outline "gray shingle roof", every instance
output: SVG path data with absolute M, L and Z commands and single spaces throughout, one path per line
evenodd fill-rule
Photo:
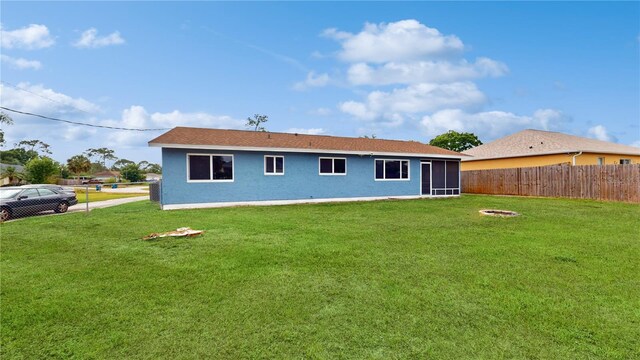
M 471 161 L 485 159 L 541 155 L 546 154 L 569 153 L 580 152 L 607 153 L 631 155 L 640 155 L 640 148 L 609 142 L 555 132 L 528 129 L 476 147 L 463 152 L 465 154 L 473 156 L 473 158 L 463 160 Z

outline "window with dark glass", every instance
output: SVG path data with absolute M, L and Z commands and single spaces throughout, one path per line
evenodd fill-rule
M 327 175 L 342 175 L 346 174 L 346 159 L 342 158 L 320 158 L 319 160 L 320 174 Z
M 211 180 L 211 166 L 210 162 L 211 158 L 210 156 L 190 155 L 189 158 L 189 180 Z
M 233 180 L 233 157 L 229 155 L 188 155 L 188 180 L 197 181 L 210 181 Z
M 212 165 L 213 173 L 212 180 L 233 180 L 233 175 L 232 156 L 212 156 Z
M 265 156 L 265 174 L 274 175 L 280 175 L 284 174 L 284 156 Z
M 375 162 L 375 180 L 392 180 L 409 179 L 409 160 L 387 160 L 377 159 Z

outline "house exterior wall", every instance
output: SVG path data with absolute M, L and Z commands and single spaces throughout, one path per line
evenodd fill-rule
M 277 200 L 305 200 L 343 198 L 404 196 L 420 196 L 420 158 L 415 158 L 384 156 L 366 156 L 331 154 L 266 152 L 215 150 L 203 150 L 162 148 L 163 173 L 161 201 L 163 205 L 232 202 L 268 201 Z M 234 174 L 232 182 L 187 182 L 187 154 L 210 154 L 233 155 L 233 168 Z M 395 180 L 375 181 L 375 159 L 394 159 L 409 160 L 409 180 Z M 320 157 L 331 157 L 346 158 L 346 175 L 319 175 L 319 161 Z M 284 175 L 264 175 L 264 159 L 265 155 L 284 155 Z
M 572 164 L 573 159 L 573 155 L 561 154 L 550 154 L 546 155 L 495 159 L 464 161 L 461 164 L 461 171 L 474 170 L 480 170 L 506 168 L 511 168 L 530 167 L 563 164 Z M 604 165 L 619 164 L 621 159 L 630 159 L 632 164 L 640 163 L 640 156 L 634 155 L 613 154 L 591 153 L 584 153 L 576 158 L 576 165 L 597 165 L 600 157 L 604 158 Z

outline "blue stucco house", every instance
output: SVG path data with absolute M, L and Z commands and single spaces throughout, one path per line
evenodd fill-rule
M 266 205 L 334 201 L 343 201 L 456 196 L 460 196 L 460 162 L 462 154 L 414 141 L 407 141 L 248 131 L 177 127 L 148 142 L 150 146 L 162 148 L 163 178 L 161 184 L 160 202 L 163 209 L 172 209 L 248 205 Z

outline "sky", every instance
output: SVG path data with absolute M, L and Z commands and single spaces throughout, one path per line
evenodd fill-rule
M 366 136 L 426 142 L 447 130 L 473 132 L 485 143 L 527 128 L 555 131 L 640 147 L 640 2 L 630 2 L 127 2 L 1 2 L 0 104 L 9 109 L 94 125 L 141 129 L 166 129 L 178 126 L 245 129 L 246 118 L 258 114 L 268 115 L 268 131 L 348 136 Z M 137 161 L 161 162 L 160 150 L 146 144 L 164 131 L 128 131 L 73 125 L 5 111 L 14 119 L 14 125 L 3 125 L 8 149 L 21 140 L 39 139 L 51 145 L 52 157 L 61 162 L 90 148 L 103 147 L 114 149 L 117 157 Z

